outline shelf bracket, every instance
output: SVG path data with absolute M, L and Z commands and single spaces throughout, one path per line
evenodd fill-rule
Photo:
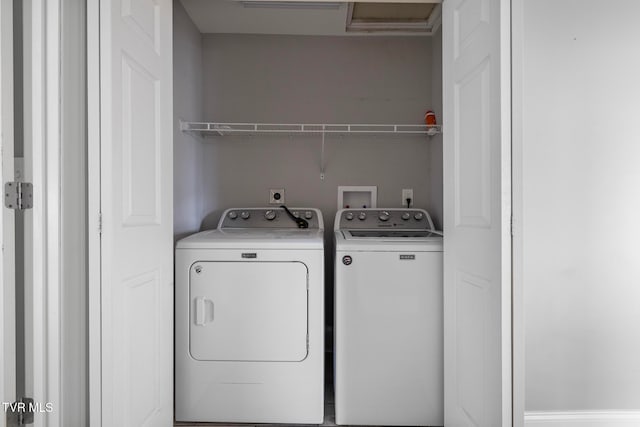
M 325 175 L 325 125 L 323 125 L 322 128 L 322 138 L 321 147 L 320 166 L 320 179 L 324 181 Z

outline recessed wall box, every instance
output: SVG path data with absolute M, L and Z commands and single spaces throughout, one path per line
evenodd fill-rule
M 338 201 L 337 205 L 338 209 L 351 208 L 377 208 L 377 186 L 338 186 Z

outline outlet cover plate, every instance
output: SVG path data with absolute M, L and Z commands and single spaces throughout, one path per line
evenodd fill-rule
M 277 205 L 285 204 L 285 190 L 284 188 L 280 188 L 278 189 L 270 189 L 269 192 L 269 204 L 279 204 Z
M 402 195 L 401 206 L 409 208 L 415 205 L 415 201 L 413 195 L 413 189 L 402 189 Z M 411 206 L 406 205 L 408 197 L 410 200 L 411 198 Z

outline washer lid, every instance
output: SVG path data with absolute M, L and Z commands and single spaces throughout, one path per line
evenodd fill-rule
M 441 234 L 435 232 L 430 230 L 386 230 L 382 229 L 380 230 L 343 230 L 345 238 L 348 240 L 361 239 L 384 239 L 388 241 L 390 239 L 394 240 L 403 239 L 421 239 L 435 237 L 441 237 Z
M 324 246 L 322 230 L 298 229 L 277 230 L 269 229 L 227 229 L 225 230 L 210 230 L 197 233 L 187 237 L 177 242 L 176 249 L 235 249 L 240 248 L 263 249 L 322 249 Z
M 405 251 L 428 252 L 443 252 L 443 239 L 441 234 L 431 231 L 412 231 L 420 235 L 408 237 L 403 236 L 410 231 L 392 230 L 339 230 L 335 232 L 336 251 Z M 387 235 L 380 236 L 380 234 L 387 234 L 391 233 L 396 234 L 397 231 L 398 235 L 393 236 Z M 361 237 L 355 237 L 351 234 L 356 234 Z

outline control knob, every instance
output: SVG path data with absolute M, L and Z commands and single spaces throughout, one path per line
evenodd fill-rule
M 351 212 L 349 212 L 345 214 L 345 219 L 349 221 L 353 220 L 354 216 L 355 215 Z
M 406 212 L 402 214 L 402 217 L 401 215 L 402 220 L 406 221 L 410 219 L 410 213 Z
M 366 219 L 366 213 L 364 212 L 360 212 L 358 216 L 358 219 L 361 220 L 361 221 Z
M 423 219 L 424 218 L 424 214 L 422 212 L 418 212 L 414 215 L 414 219 L 419 221 Z
M 310 211 L 306 211 L 304 215 L 307 220 L 312 218 L 313 217 L 313 213 Z
M 276 217 L 276 212 L 273 210 L 267 210 L 264 215 L 267 220 L 271 221 L 275 219 Z
M 390 216 L 389 212 L 386 211 L 382 211 L 379 215 L 378 219 L 384 222 L 389 220 Z
M 242 219 L 246 220 L 249 219 L 250 215 L 251 214 L 247 211 L 242 211 L 240 215 Z
M 230 211 L 228 214 L 228 218 L 233 219 L 231 220 L 235 220 L 238 216 L 237 212 L 233 211 Z

